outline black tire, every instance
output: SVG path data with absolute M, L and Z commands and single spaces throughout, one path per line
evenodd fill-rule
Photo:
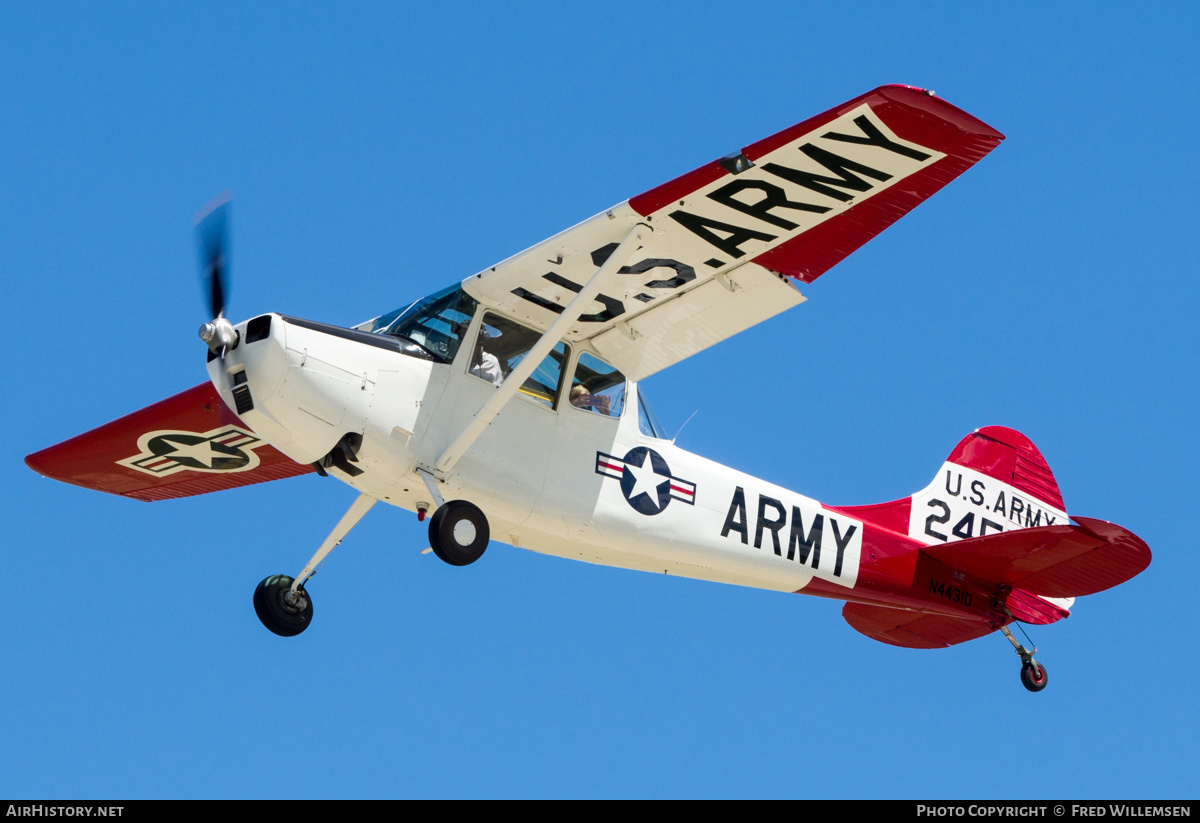
M 1048 674 L 1045 667 L 1035 661 L 1024 663 L 1021 670 L 1021 679 L 1022 683 L 1027 690 L 1031 692 L 1039 692 L 1045 688 L 1048 682 Z
M 432 550 L 443 561 L 454 566 L 463 566 L 471 564 L 480 558 L 487 547 L 491 535 L 486 517 L 478 507 L 468 501 L 456 500 L 447 502 L 436 510 L 429 523 L 429 539 Z
M 297 593 L 303 596 L 303 607 L 298 607 L 288 602 L 285 598 L 290 589 L 294 579 L 285 575 L 274 575 L 266 578 L 256 587 L 253 600 L 255 611 L 262 624 L 270 631 L 280 636 L 287 637 L 298 635 L 307 628 L 312 619 L 313 609 L 311 598 L 302 586 Z

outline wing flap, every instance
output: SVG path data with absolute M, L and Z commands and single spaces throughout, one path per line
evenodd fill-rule
M 1075 517 L 1077 525 L 1057 525 L 1016 530 L 927 547 L 923 551 L 954 568 L 986 579 L 1020 588 L 1037 595 L 1059 598 L 1077 597 L 1103 591 L 1134 577 L 1149 565 L 1152 555 L 1145 542 L 1126 529 L 1104 521 Z
M 789 280 L 752 263 L 713 279 L 665 304 L 659 309 L 639 315 L 594 337 L 591 342 L 601 356 L 631 379 L 639 380 L 714 344 L 803 302 L 805 298 Z
M 962 643 L 990 633 L 996 629 L 986 621 L 915 612 L 879 606 L 851 603 L 847 603 L 843 608 L 843 617 L 852 628 L 870 638 L 895 646 L 907 648 L 943 648 Z
M 79 486 L 144 501 L 185 497 L 314 472 L 311 466 L 298 464 L 259 438 L 225 405 L 211 383 L 204 383 L 112 422 L 26 457 L 26 464 L 41 475 Z

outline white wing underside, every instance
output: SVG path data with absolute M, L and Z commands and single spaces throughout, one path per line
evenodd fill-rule
M 811 282 L 978 160 L 999 143 L 1003 136 L 973 117 L 917 88 L 887 85 L 744 148 L 741 153 L 710 163 L 616 206 L 463 281 L 464 290 L 488 308 L 544 333 L 636 227 L 640 242 L 624 248 L 615 273 L 605 272 L 598 292 L 560 339 L 590 349 L 629 377 L 637 381 L 805 301 L 792 279 Z

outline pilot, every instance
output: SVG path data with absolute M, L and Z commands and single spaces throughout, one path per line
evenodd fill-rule
M 583 384 L 577 383 L 570 391 L 569 398 L 572 405 L 582 409 L 598 412 L 607 416 L 611 416 L 610 407 L 610 400 L 609 396 L 591 394 Z
M 494 355 L 483 349 L 485 338 L 494 338 L 499 337 L 499 332 L 484 325 L 478 335 L 470 373 L 479 377 L 499 387 L 505 378 L 499 359 Z

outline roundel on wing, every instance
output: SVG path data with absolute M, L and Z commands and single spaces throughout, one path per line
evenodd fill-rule
M 157 430 L 144 433 L 138 437 L 138 453 L 114 462 L 133 470 L 160 477 L 186 471 L 209 472 L 214 473 L 251 471 L 260 464 L 260 456 L 254 451 L 266 443 L 251 432 L 237 426 L 227 425 L 205 432 L 170 430 Z
M 247 466 L 250 462 L 250 455 L 238 448 L 220 443 L 202 435 L 178 432 L 154 437 L 147 444 L 146 449 L 158 457 L 168 457 L 179 465 L 189 468 L 217 471 L 233 471 Z

